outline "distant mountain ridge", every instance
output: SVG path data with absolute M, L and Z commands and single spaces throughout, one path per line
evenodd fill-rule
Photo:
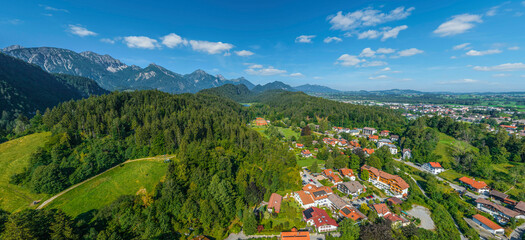
M 243 84 L 250 88 L 255 86 L 243 77 L 235 79 L 227 79 L 220 75 L 214 76 L 201 70 L 197 70 L 192 73 L 183 75 L 173 72 L 161 66 L 155 64 L 151 64 L 144 68 L 134 65 L 129 66 L 114 58 L 108 55 L 102 55 L 89 51 L 79 53 L 66 49 L 47 47 L 25 48 L 18 45 L 14 45 L 0 50 L 4 53 L 22 60 L 39 66 L 46 71 L 52 73 L 60 73 L 90 78 L 94 80 L 102 87 L 109 90 L 144 89 L 156 89 L 171 93 L 196 92 L 203 89 L 217 87 L 226 84 Z
M 96 82 L 90 79 L 81 77 L 62 74 L 52 75 L 33 64 L 29 64 L 19 59 L 0 53 L 0 113 L 6 112 L 12 116 L 19 113 L 27 116 L 32 114 L 38 110 L 43 111 L 47 108 L 55 106 L 61 102 L 77 99 L 86 98 L 92 95 L 102 95 L 110 92 L 99 87 Z

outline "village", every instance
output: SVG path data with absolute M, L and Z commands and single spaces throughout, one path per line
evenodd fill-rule
M 422 116 L 445 116 L 457 121 L 469 123 L 486 123 L 489 131 L 493 132 L 497 131 L 497 125 L 503 128 L 510 134 L 514 134 L 520 137 L 525 137 L 525 119 L 522 112 L 510 108 L 487 106 L 475 106 L 453 105 L 427 104 L 393 103 L 395 102 L 379 102 L 368 100 L 355 100 L 353 101 L 344 101 L 342 102 L 371 106 L 379 106 L 391 109 L 402 111 L 404 116 L 410 119 L 415 119 Z
M 413 224 L 418 227 L 433 230 L 435 226 L 428 209 L 422 206 L 416 205 L 411 209 L 406 211 L 400 206 L 406 201 L 414 187 L 425 194 L 414 177 L 408 174 L 400 175 L 385 172 L 375 167 L 367 165 L 337 168 L 326 163 L 317 165 L 317 159 L 322 147 L 349 158 L 348 153 L 361 154 L 368 157 L 378 151 L 388 152 L 394 160 L 414 170 L 431 174 L 456 191 L 465 199 L 469 199 L 478 213 L 464 220 L 482 236 L 490 238 L 507 239 L 505 226 L 517 221 L 525 228 L 525 202 L 511 200 L 507 194 L 492 189 L 485 183 L 465 175 L 451 182 L 438 176 L 447 170 L 438 162 L 430 162 L 423 164 L 415 164 L 409 161 L 412 157 L 411 149 L 399 149 L 399 135 L 391 134 L 390 130 L 379 130 L 369 127 L 349 129 L 350 128 L 335 127 L 322 133 L 316 131 L 317 127 L 313 126 L 311 132 L 319 137 L 322 141 L 312 140 L 311 144 L 300 143 L 296 141 L 289 141 L 289 150 L 295 153 L 301 161 L 313 162 L 311 166 L 307 164 L 303 164 L 300 174 L 302 190 L 283 193 L 273 193 L 267 202 L 263 202 L 259 208 L 264 218 L 258 230 L 261 234 L 280 221 L 280 239 L 310 239 L 312 234 L 328 233 L 338 237 L 339 224 L 346 219 L 351 219 L 354 224 L 379 218 L 387 220 L 393 229 Z M 268 128 L 271 123 L 263 118 L 257 118 L 252 124 L 258 128 Z M 286 215 L 286 218 L 295 218 L 291 223 L 283 220 L 280 215 Z M 405 179 L 412 179 L 417 184 L 411 186 Z

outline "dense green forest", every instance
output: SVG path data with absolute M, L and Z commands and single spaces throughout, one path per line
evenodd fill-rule
M 25 131 L 31 128 L 29 118 L 35 115 L 38 111 L 43 112 L 48 108 L 52 108 L 61 102 L 88 97 L 92 95 L 100 95 L 110 93 L 101 88 L 91 79 L 60 74 L 53 75 L 46 72 L 36 65 L 30 64 L 0 52 L 0 143 L 28 133 Z
M 34 192 L 55 193 L 128 159 L 164 154 L 176 154 L 165 181 L 157 187 L 156 191 L 147 196 L 151 201 L 138 201 L 134 198 L 125 198 L 94 215 L 97 225 L 92 227 L 99 234 L 146 238 L 164 237 L 173 238 L 190 228 L 205 232 L 213 236 L 222 236 L 234 218 L 242 216 L 242 211 L 262 201 L 263 197 L 275 191 L 297 188 L 299 183 L 296 166 L 295 157 L 282 145 L 262 138 L 258 133 L 245 126 L 246 112 L 236 102 L 215 96 L 200 94 L 173 95 L 156 91 L 140 91 L 129 93 L 114 93 L 98 97 L 63 103 L 44 114 L 41 119 L 43 128 L 53 131 L 52 139 L 31 158 L 31 166 L 22 173 L 12 177 L 12 182 L 29 186 Z M 121 224 L 119 212 L 134 220 L 114 229 L 111 224 Z M 129 204 L 138 211 L 131 213 L 121 204 Z

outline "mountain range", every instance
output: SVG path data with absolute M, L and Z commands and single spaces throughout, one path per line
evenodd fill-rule
M 109 93 L 108 91 L 101 88 L 92 80 L 87 78 L 62 74 L 51 74 L 42 70 L 41 68 L 10 56 L 0 53 L 0 111 L 3 120 L 10 120 L 8 116 L 4 116 L 4 113 L 14 118 L 14 114 L 21 113 L 25 115 L 31 115 L 38 110 L 42 111 L 46 109 L 55 106 L 61 102 L 88 97 L 92 95 L 99 95 Z
M 202 70 L 197 70 L 189 74 L 179 74 L 153 63 L 144 68 L 134 65 L 127 65 L 109 55 L 102 55 L 89 51 L 82 52 L 78 53 L 72 50 L 49 47 L 43 47 L 27 48 L 17 45 L 13 45 L 0 50 L 1 52 L 22 60 L 39 66 L 44 70 L 51 73 L 58 73 L 84 77 L 95 80 L 101 87 L 111 91 L 116 90 L 143 89 L 156 89 L 171 93 L 197 92 L 201 90 L 221 86 L 227 84 L 231 84 L 235 85 L 242 84 L 255 92 L 277 89 L 292 91 L 317 92 L 322 93 L 339 92 L 324 86 L 306 84 L 297 87 L 293 87 L 278 81 L 256 86 L 252 83 L 243 77 L 232 79 L 227 79 L 220 75 L 211 75 Z

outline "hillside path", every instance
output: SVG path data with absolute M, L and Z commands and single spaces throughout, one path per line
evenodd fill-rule
M 70 191 L 82 185 L 87 182 L 92 180 L 109 171 L 117 167 L 124 165 L 128 163 L 140 161 L 155 160 L 159 161 L 174 157 L 175 156 L 157 156 L 155 157 L 151 157 L 136 159 L 128 160 L 122 163 L 116 165 L 98 174 L 83 181 L 72 186 L 53 196 L 45 201 L 39 205 L 36 209 L 41 209 L 43 208 L 57 198 Z

